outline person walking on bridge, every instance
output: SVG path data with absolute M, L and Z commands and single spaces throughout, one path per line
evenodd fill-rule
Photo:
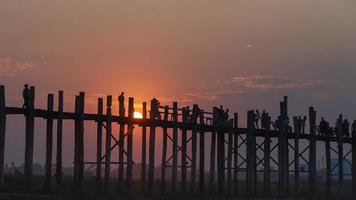
M 23 94 L 23 99 L 24 101 L 23 108 L 27 109 L 31 108 L 30 107 L 31 96 L 28 84 L 26 84 L 24 85 Z
M 320 122 L 319 125 L 319 131 L 320 135 L 325 136 L 328 134 L 330 127 L 329 128 L 329 123 L 326 121 L 325 121 L 324 117 L 322 117 Z

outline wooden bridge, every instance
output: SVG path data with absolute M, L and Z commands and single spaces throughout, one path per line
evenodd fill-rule
M 154 101 L 150 105 L 150 112 L 147 108 L 147 103 L 143 102 L 142 119 L 134 118 L 134 98 L 128 98 L 128 110 L 126 114 L 124 102 L 119 102 L 118 116 L 112 113 L 112 96 L 107 96 L 105 113 L 103 97 L 98 99 L 98 112 L 95 114 L 85 113 L 85 94 L 81 91 L 75 98 L 75 112 L 65 112 L 63 104 L 63 91 L 58 91 L 58 109 L 54 110 L 54 94 L 48 94 L 48 105 L 46 109 L 38 109 L 34 108 L 35 96 L 35 87 L 30 88 L 31 98 L 29 108 L 7 107 L 5 103 L 5 87 L 0 85 L 0 188 L 6 187 L 4 180 L 4 167 L 6 124 L 6 115 L 24 115 L 26 120 L 25 131 L 24 190 L 31 190 L 33 177 L 34 131 L 35 118 L 46 118 L 46 167 L 44 189 L 48 191 L 62 184 L 62 143 L 63 121 L 68 120 L 74 120 L 74 160 L 73 191 L 81 192 L 85 175 L 85 164 L 95 165 L 96 169 L 96 192 L 108 192 L 111 182 L 110 172 L 113 165 L 118 166 L 117 189 L 119 193 L 131 194 L 133 189 L 133 142 L 134 126 L 142 126 L 142 148 L 140 164 L 141 168 L 141 177 L 139 181 L 144 195 L 176 195 L 257 196 L 273 196 L 272 187 L 271 173 L 278 173 L 278 196 L 298 195 L 301 187 L 301 173 L 300 166 L 302 162 L 307 163 L 307 181 L 309 190 L 308 195 L 313 196 L 321 187 L 328 195 L 332 195 L 332 175 L 338 174 L 337 185 L 344 185 L 344 162 L 352 165 L 352 191 L 356 192 L 356 153 L 352 153 L 352 149 L 356 149 L 356 134 L 354 130 L 351 137 L 345 137 L 343 127 L 336 128 L 329 134 L 319 134 L 316 119 L 316 111 L 310 106 L 308 121 L 309 133 L 304 132 L 300 117 L 293 117 L 293 129 L 272 126 L 271 117 L 266 113 L 263 128 L 258 129 L 255 118 L 256 114 L 253 110 L 247 112 L 247 128 L 239 127 L 238 114 L 234 113 L 232 118 L 225 123 L 217 113 L 219 109 L 215 108 L 212 112 L 206 112 L 200 109 L 196 118 L 189 118 L 191 111 L 188 107 L 178 108 L 177 102 L 173 102 L 173 107 L 166 106 L 154 107 Z M 84 161 L 84 146 L 85 136 L 84 121 L 95 121 L 97 125 L 97 153 L 95 162 Z M 317 180 L 317 142 L 321 142 L 325 145 L 324 154 L 326 159 L 325 184 Z M 156 132 L 158 128 L 162 130 L 163 143 L 158 147 L 162 149 L 162 155 L 156 155 Z M 280 119 L 286 119 L 288 115 L 287 96 L 280 103 Z M 51 172 L 54 161 L 52 155 L 54 140 L 56 144 L 55 172 Z M 154 170 L 158 165 L 161 169 L 160 182 L 156 181 Z M 118 162 L 113 162 L 111 152 L 117 148 L 119 153 Z M 338 163 L 332 167 L 331 152 L 337 153 Z M 114 134 L 112 127 L 114 123 L 119 125 L 119 132 Z M 152 111 L 158 109 L 163 117 L 158 119 Z M 167 155 L 167 150 L 169 141 L 172 147 L 172 155 Z M 153 191 L 154 184 L 160 185 L 160 191 Z M 350 145 L 350 151 L 344 153 L 345 145 Z M 167 177 L 166 170 L 171 170 L 171 177 Z M 304 148 L 300 148 L 302 142 L 309 144 Z M 55 120 L 57 124 L 56 130 L 52 130 Z M 352 161 L 346 158 L 352 154 Z M 258 173 L 263 174 L 262 178 L 258 178 Z M 205 166 L 209 159 L 210 166 Z M 337 148 L 333 148 L 333 144 L 337 144 Z M 341 114 L 338 119 L 343 121 Z M 278 168 L 272 168 L 272 163 Z M 156 162 L 161 159 L 160 165 Z M 275 159 L 274 152 L 278 155 Z

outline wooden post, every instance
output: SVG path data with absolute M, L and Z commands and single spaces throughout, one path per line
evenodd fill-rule
M 75 137 L 74 140 L 74 178 L 73 176 L 74 181 L 73 188 L 74 186 L 74 191 L 76 191 L 78 190 L 79 180 L 79 133 L 80 129 L 79 127 L 79 123 L 80 97 L 77 95 L 76 94 L 75 101 L 75 110 L 76 118 L 75 116 L 74 137 Z
M 256 151 L 255 136 L 253 132 L 254 130 L 254 118 L 255 114 L 253 110 L 249 111 L 248 110 L 247 117 L 248 115 L 247 124 L 248 131 L 247 138 L 247 155 L 246 153 L 247 161 L 247 195 L 248 197 L 252 197 L 256 195 L 256 181 L 255 183 L 256 177 Z
M 192 128 L 192 135 L 191 146 L 192 144 L 191 154 L 192 158 L 191 163 L 191 184 L 190 193 L 193 194 L 195 193 L 196 183 L 196 166 L 197 144 L 197 138 L 198 130 L 197 118 L 193 118 L 191 122 L 193 127 Z M 194 111 L 194 107 L 198 107 L 198 105 L 193 105 L 193 109 Z
M 284 197 L 287 195 L 288 187 L 288 176 L 289 172 L 288 167 L 289 163 L 288 162 L 288 140 L 287 136 L 288 132 L 287 128 L 283 126 L 279 128 L 278 143 L 278 162 L 279 182 L 279 190 L 280 196 Z M 280 118 L 282 125 L 284 120 L 288 117 L 287 110 L 287 99 L 288 98 L 284 97 L 284 101 L 280 103 Z
M 330 140 L 332 136 L 331 133 L 327 132 L 326 134 L 325 141 L 325 147 L 326 165 L 326 188 L 328 197 L 330 197 L 331 193 L 331 159 L 330 144 Z
M 165 193 L 166 184 L 165 180 L 166 168 L 167 150 L 167 146 L 168 134 L 167 125 L 163 126 L 163 136 L 162 155 L 161 172 L 161 194 L 164 195 Z M 170 107 L 166 106 L 164 108 L 164 116 L 163 120 L 166 121 L 168 121 L 168 112 L 169 108 Z
M 353 130 L 352 135 L 352 145 L 351 143 L 352 147 L 352 170 L 351 168 L 352 172 L 351 172 L 352 174 L 352 186 L 353 196 L 355 199 L 356 195 L 356 130 Z
M 108 95 L 110 96 L 107 96 L 107 100 L 106 117 L 106 125 L 105 150 L 105 172 L 104 187 L 106 192 L 108 191 L 110 182 L 110 176 L 111 166 L 110 168 L 111 160 L 111 135 L 112 133 L 111 128 L 112 130 L 111 123 L 111 116 L 112 96 Z
M 309 114 L 310 134 L 310 138 L 309 157 L 309 180 L 310 194 L 312 197 L 315 193 L 316 186 L 315 188 L 316 180 L 316 112 L 313 107 L 309 107 Z
M 101 165 L 102 159 L 102 134 L 103 112 L 103 98 L 99 98 L 98 101 L 98 112 L 97 131 L 97 146 L 96 171 L 96 188 L 97 192 L 100 192 L 102 187 L 101 186 L 101 179 L 102 163 Z
M 215 188 L 214 183 L 215 185 L 215 169 L 216 161 L 215 163 L 216 155 L 216 135 L 217 121 L 216 117 L 217 113 L 216 112 L 217 110 L 214 106 L 213 115 L 213 128 L 211 134 L 210 157 L 210 163 L 209 182 L 209 194 L 212 195 L 214 194 Z
M 4 163 L 5 147 L 5 143 L 6 125 L 6 113 L 5 94 L 5 90 L 4 86 L 0 85 L 0 190 L 2 190 L 4 185 L 3 186 L 4 172 Z
M 47 116 L 46 133 L 46 162 L 45 166 L 46 170 L 45 177 L 45 183 L 44 187 L 46 191 L 49 191 L 51 187 L 52 169 L 52 158 L 53 138 L 53 118 L 54 117 L 50 116 L 48 118 Z M 51 112 L 53 112 L 53 94 L 48 94 L 47 106 L 47 110 Z
M 79 134 L 78 139 L 79 137 L 78 146 L 79 144 L 78 159 L 79 163 L 78 164 L 79 169 L 78 180 L 78 189 L 81 189 L 83 184 L 84 176 L 84 102 L 85 94 L 84 92 L 80 92 L 79 99 Z
M 238 144 L 238 134 L 239 134 L 237 130 L 238 128 L 238 113 L 234 113 L 234 127 L 236 131 L 235 131 L 233 136 L 234 138 L 234 142 L 233 140 L 234 146 L 234 165 L 233 163 L 234 169 L 234 195 L 237 195 L 238 193 Z
M 301 120 L 299 116 L 299 118 L 295 116 L 293 119 L 295 137 L 294 135 L 294 193 L 297 197 L 299 193 L 299 164 L 300 166 L 299 157 L 299 139 L 301 132 Z
M 172 193 L 173 197 L 176 193 L 177 177 L 177 172 L 178 154 L 178 107 L 177 102 L 173 102 L 173 124 L 174 122 L 173 129 L 173 141 L 172 158 L 173 162 L 172 173 Z
M 186 186 L 187 170 L 186 165 L 187 167 L 187 143 L 187 130 L 186 126 L 188 122 L 188 116 L 189 108 L 183 108 L 182 115 L 183 128 L 182 129 L 182 138 L 181 145 L 182 149 L 181 160 L 182 171 L 181 176 L 181 193 L 184 194 L 186 193 Z
M 220 123 L 218 128 L 217 135 L 217 164 L 218 170 L 217 168 L 218 174 L 218 195 L 221 196 L 224 194 L 225 184 L 225 134 L 223 129 L 227 127 L 221 125 Z M 222 119 L 218 120 L 221 121 L 221 120 Z
M 343 185 L 344 163 L 343 154 L 344 156 L 343 149 L 343 144 L 344 132 L 342 122 L 343 124 L 343 117 L 340 113 L 339 118 L 340 124 L 337 131 L 338 135 L 338 181 L 340 186 Z
M 33 160 L 34 140 L 34 117 L 33 113 L 35 97 L 35 89 L 34 87 L 30 87 L 30 98 L 29 107 L 26 114 L 26 132 L 25 153 L 25 167 L 24 171 L 25 183 L 25 187 L 27 190 L 31 189 L 32 178 L 33 172 Z
M 120 121 L 119 128 L 119 147 L 119 155 L 118 178 L 118 190 L 120 194 L 122 191 L 123 186 L 122 184 L 124 176 L 124 152 L 125 134 L 125 124 L 121 122 Z M 119 98 L 119 114 L 120 118 L 125 117 L 125 101 L 123 98 L 122 102 Z
M 232 152 L 233 143 L 232 128 L 233 128 L 232 125 L 234 125 L 229 123 L 228 142 L 228 147 L 227 164 L 227 193 L 230 197 L 231 194 L 232 188 Z
M 270 178 L 270 163 L 271 157 L 270 152 L 271 154 L 270 146 L 271 142 L 270 131 L 270 125 L 271 117 L 267 115 L 266 122 L 264 142 L 264 177 L 263 181 L 264 189 L 264 194 L 265 196 L 269 196 L 271 192 L 271 190 L 270 183 L 271 185 Z
M 56 161 L 56 182 L 58 185 L 61 184 L 62 176 L 62 141 L 63 121 L 62 117 L 63 113 L 63 91 L 59 91 L 58 94 L 58 110 L 57 129 L 57 142 Z
M 141 175 L 142 193 L 143 195 L 146 191 L 146 159 L 147 141 L 147 130 L 145 125 L 143 126 L 142 127 L 142 150 L 141 157 L 142 155 L 141 164 Z M 142 112 L 143 120 L 146 121 L 147 119 L 147 103 L 145 102 L 143 102 L 143 108 Z
M 154 102 L 155 101 L 151 100 L 150 109 L 150 122 L 151 120 L 150 126 L 149 145 L 149 162 L 148 181 L 148 194 L 151 195 L 152 193 L 154 177 L 154 171 L 155 153 L 155 136 L 156 120 L 154 117 Z
M 132 122 L 134 115 L 134 98 L 130 96 L 129 101 L 128 115 L 129 119 L 128 127 L 127 146 L 127 191 L 130 195 L 131 191 L 132 185 L 132 173 L 133 161 L 132 163 L 133 157 L 132 158 L 133 150 L 133 131 L 134 127 L 132 123 Z
M 199 143 L 200 147 L 199 154 L 200 159 L 199 160 L 199 190 L 201 195 L 205 194 L 204 193 L 205 187 L 205 133 L 204 129 L 205 127 L 204 116 L 204 112 L 202 109 L 200 112 L 200 132 L 199 139 L 200 139 Z

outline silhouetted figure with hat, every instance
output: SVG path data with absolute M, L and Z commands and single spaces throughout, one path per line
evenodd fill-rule
M 24 101 L 23 108 L 29 109 L 30 107 L 31 96 L 30 91 L 28 84 L 25 84 L 24 86 L 23 93 L 23 97 Z

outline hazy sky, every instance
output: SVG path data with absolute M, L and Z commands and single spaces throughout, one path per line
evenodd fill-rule
M 87 92 L 88 100 L 87 110 L 95 111 L 95 98 L 101 94 L 113 94 L 115 98 L 123 90 L 129 95 L 135 97 L 138 103 L 156 96 L 165 104 L 177 99 L 182 104 L 200 103 L 205 109 L 210 109 L 212 105 L 225 105 L 245 119 L 245 112 L 251 108 L 265 108 L 273 114 L 278 112 L 279 102 L 285 94 L 289 96 L 291 114 L 306 114 L 309 105 L 314 105 L 319 115 L 325 116 L 332 122 L 340 112 L 356 120 L 356 22 L 356 2 L 352 0 L 279 0 L 183 1 L 152 0 L 148 1 L 86 0 L 66 0 L 56 1 L 34 0 L 0 0 L 0 84 L 6 85 L 7 105 L 21 105 L 21 89 L 24 82 L 36 85 L 37 91 L 37 107 L 44 107 L 46 94 L 64 89 L 66 97 L 66 110 L 73 110 L 74 94 L 83 90 Z M 7 150 L 16 151 L 10 144 L 16 144 L 16 139 L 23 140 L 23 130 L 10 128 L 7 140 Z M 24 123 L 18 119 L 10 120 L 11 123 Z M 15 155 L 22 158 L 23 151 Z M 42 142 L 35 148 L 40 148 Z M 43 156 L 37 160 L 44 160 Z

